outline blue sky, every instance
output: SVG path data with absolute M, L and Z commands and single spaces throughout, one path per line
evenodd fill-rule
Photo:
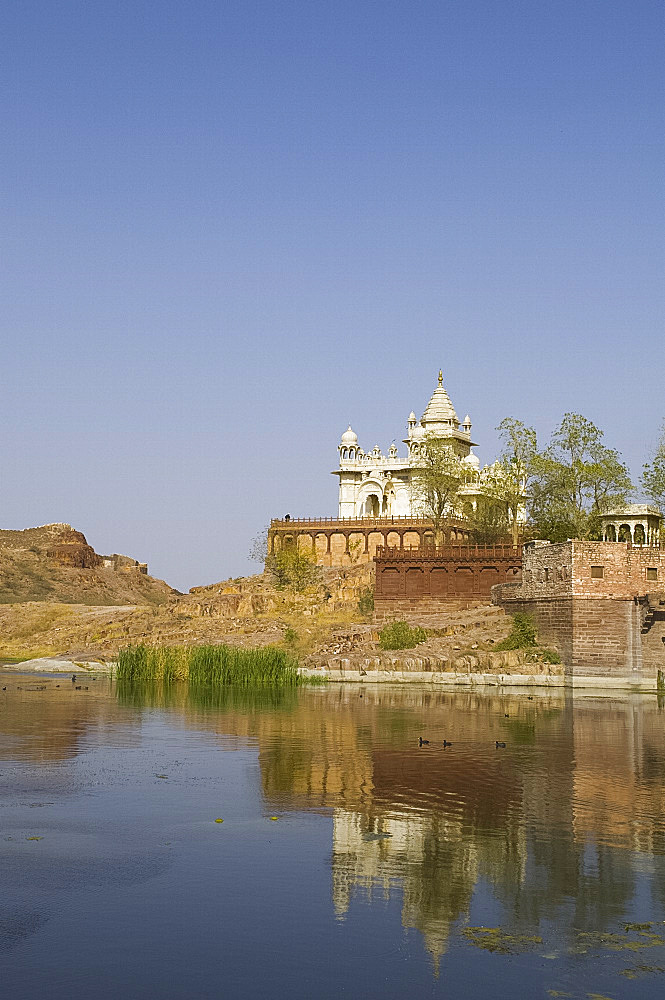
M 422 414 L 441 366 L 459 417 L 470 412 L 482 462 L 495 457 L 497 423 L 508 414 L 534 424 L 544 441 L 565 411 L 581 412 L 601 426 L 637 476 L 663 422 L 665 11 L 657 0 L 456 0 L 452 2 L 125 0 L 9 0 L 1 17 L 2 172 L 0 525 L 15 528 L 64 519 L 84 531 L 98 551 L 126 551 L 181 589 L 246 572 L 250 538 L 274 514 L 327 515 L 336 511 L 336 445 L 349 420 L 366 448 L 401 439 L 410 408 Z

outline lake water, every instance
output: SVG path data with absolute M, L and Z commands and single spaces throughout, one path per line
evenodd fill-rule
M 267 697 L 229 690 L 211 698 L 181 688 L 168 692 L 117 689 L 109 680 L 85 681 L 89 689 L 76 691 L 69 679 L 3 674 L 0 695 L 0 990 L 5 998 L 95 999 L 106 998 L 367 998 L 662 997 L 665 989 L 665 711 L 654 696 L 616 698 L 524 693 L 472 694 L 389 687 L 327 686 Z

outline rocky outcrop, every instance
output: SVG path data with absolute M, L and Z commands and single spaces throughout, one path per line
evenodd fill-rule
M 87 542 L 85 536 L 80 532 L 73 530 L 69 525 L 63 525 L 63 531 L 46 550 L 47 558 L 52 559 L 61 565 L 82 569 L 93 569 L 99 567 L 102 563 L 102 559 Z
M 0 529 L 0 605 L 29 601 L 39 601 L 104 605 L 163 603 L 176 592 L 166 584 L 147 575 L 147 566 L 125 556 L 103 556 L 96 553 L 83 534 L 64 522 L 18 531 Z

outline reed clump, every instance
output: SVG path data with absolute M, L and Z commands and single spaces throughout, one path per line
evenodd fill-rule
M 187 680 L 196 687 L 234 685 L 240 687 L 293 687 L 307 680 L 299 675 L 296 661 L 286 650 L 273 647 L 254 649 L 242 649 L 225 645 L 185 646 L 154 646 L 138 645 L 128 647 L 119 651 L 117 673 L 118 680 L 136 682 L 161 681 L 167 684 L 176 681 Z

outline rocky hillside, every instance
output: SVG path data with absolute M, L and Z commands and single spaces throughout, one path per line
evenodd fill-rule
M 396 669 L 396 662 L 427 662 L 427 669 L 506 669 L 505 659 L 514 654 L 494 654 L 493 647 L 509 633 L 510 619 L 497 607 L 477 607 L 466 611 L 452 610 L 420 620 L 413 614 L 410 621 L 427 629 L 428 639 L 409 654 L 380 651 L 379 636 L 370 611 L 362 612 L 358 602 L 372 586 L 373 565 L 360 565 L 339 569 L 323 569 L 303 594 L 279 588 L 269 573 L 227 580 L 211 586 L 194 588 L 185 596 L 148 577 L 135 562 L 123 557 L 102 557 L 95 553 L 83 536 L 66 525 L 53 525 L 28 532 L 0 532 L 0 586 L 11 596 L 0 604 L 0 659 L 57 656 L 76 661 L 113 660 L 121 647 L 144 642 L 151 644 L 225 643 L 250 647 L 279 643 L 294 652 L 305 666 L 317 668 L 325 664 L 332 671 Z
M 115 554 L 108 556 L 99 555 L 87 542 L 85 536 L 67 524 L 58 523 L 19 531 L 0 530 L 0 604 L 13 604 L 29 601 L 43 601 L 67 604 L 104 605 L 132 604 L 155 605 L 163 603 L 177 593 L 165 583 L 148 575 L 146 566 L 128 557 Z
M 229 580 L 211 586 L 194 588 L 188 595 L 171 595 L 164 604 L 150 606 L 132 602 L 110 607 L 35 601 L 0 605 L 0 657 L 62 656 L 74 661 L 113 660 L 121 647 L 144 642 L 151 644 L 225 643 L 249 647 L 280 643 L 295 653 L 304 665 L 314 667 L 327 663 L 334 670 L 341 656 L 348 670 L 357 662 L 390 659 L 391 654 L 378 651 L 378 628 L 357 604 L 370 583 L 373 567 L 366 565 L 323 571 L 318 581 L 303 593 L 277 589 L 269 573 Z M 461 654 L 488 651 L 509 632 L 510 621 L 499 608 L 481 607 L 467 611 L 452 611 L 427 620 L 413 622 L 428 628 L 429 640 L 418 647 L 417 655 L 453 663 Z
M 318 583 L 302 594 L 277 589 L 268 574 L 228 580 L 211 586 L 195 588 L 186 596 L 171 591 L 161 605 L 131 598 L 116 602 L 114 606 L 50 601 L 29 601 L 0 604 L 0 658 L 56 654 L 113 658 L 121 646 L 138 643 L 192 643 L 219 642 L 255 646 L 283 641 L 285 634 L 296 652 L 306 654 L 327 641 L 337 628 L 347 629 L 352 622 L 360 622 L 363 630 L 372 629 L 357 609 L 359 596 L 369 585 L 371 566 L 362 566 L 339 570 L 325 570 Z M 100 570 L 76 570 L 80 573 L 96 573 Z

